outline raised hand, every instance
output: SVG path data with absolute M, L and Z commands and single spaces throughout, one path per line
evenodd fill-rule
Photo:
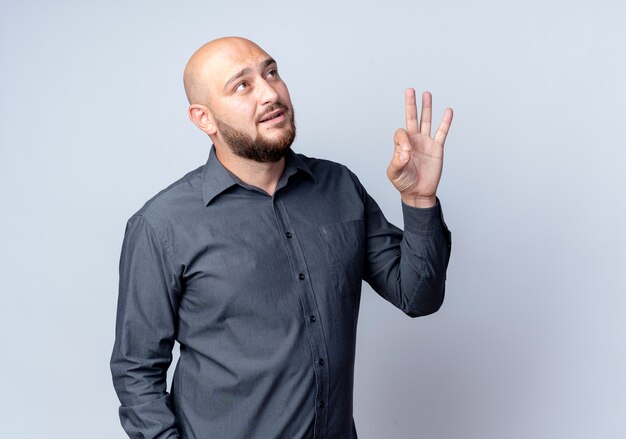
M 422 107 L 421 118 L 418 125 L 415 89 L 409 88 L 405 92 L 406 130 L 401 128 L 396 131 L 394 137 L 394 155 L 387 169 L 387 176 L 399 192 L 404 203 L 416 207 L 433 207 L 436 203 L 436 192 L 442 172 L 444 144 L 453 118 L 453 112 L 451 108 L 446 109 L 442 120 L 434 136 L 431 138 L 432 97 L 429 92 L 423 92 L 422 97 Z

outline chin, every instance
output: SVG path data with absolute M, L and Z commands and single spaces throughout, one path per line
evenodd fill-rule
M 274 127 L 280 130 L 273 135 L 258 133 L 255 138 L 222 122 L 218 121 L 218 126 L 225 141 L 229 146 L 232 152 L 241 157 L 263 163 L 276 162 L 283 158 L 290 149 L 291 145 L 295 139 L 296 131 L 295 123 L 292 121 L 283 127 Z

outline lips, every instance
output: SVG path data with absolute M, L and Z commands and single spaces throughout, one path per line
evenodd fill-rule
M 285 105 L 279 102 L 269 105 L 265 112 L 258 120 L 259 124 L 263 123 L 267 124 L 278 123 L 283 121 L 287 119 L 287 115 L 289 108 Z
M 261 123 L 267 122 L 280 117 L 284 114 L 284 110 L 280 109 L 271 112 L 265 116 L 260 120 L 260 124 Z

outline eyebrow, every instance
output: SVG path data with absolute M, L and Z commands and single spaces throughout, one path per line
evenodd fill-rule
M 229 78 L 229 80 L 225 83 L 224 90 L 226 90 L 230 84 L 241 77 L 251 73 L 253 69 L 245 68 L 240 71 Z M 276 64 L 276 61 L 272 58 L 268 58 L 259 64 L 260 70 L 264 69 L 273 64 Z

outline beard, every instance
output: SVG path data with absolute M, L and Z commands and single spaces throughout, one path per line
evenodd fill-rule
M 284 122 L 288 124 L 287 130 L 282 133 L 280 137 L 273 139 L 269 139 L 263 138 L 259 133 L 255 138 L 215 118 L 216 125 L 220 133 L 233 152 L 237 155 L 241 157 L 259 162 L 276 162 L 283 158 L 289 149 L 295 138 L 296 133 L 295 120 L 294 115 L 292 110 L 290 119 Z M 287 106 L 278 105 L 268 110 L 268 113 L 277 109 L 283 109 L 287 115 Z

